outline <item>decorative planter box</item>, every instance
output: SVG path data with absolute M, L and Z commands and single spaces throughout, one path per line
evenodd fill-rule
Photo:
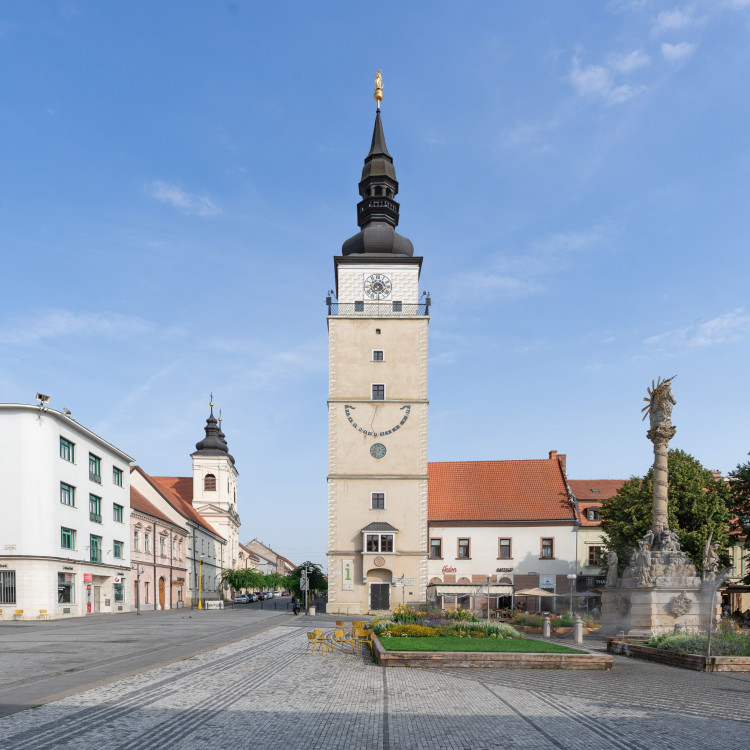
M 475 668 L 484 667 L 508 669 L 564 669 L 569 670 L 612 669 L 613 658 L 610 654 L 596 653 L 571 654 L 555 653 L 516 653 L 494 652 L 426 652 L 386 651 L 377 637 L 373 637 L 373 653 L 381 667 L 438 667 L 443 668 L 458 667 Z
M 647 646 L 618 638 L 612 638 L 607 641 L 607 649 L 613 653 L 647 660 L 659 663 L 697 671 L 720 672 L 750 672 L 750 657 L 722 656 L 710 656 L 707 666 L 705 656 L 693 654 L 684 655 Z

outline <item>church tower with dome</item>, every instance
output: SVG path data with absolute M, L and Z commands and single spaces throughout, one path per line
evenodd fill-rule
M 234 569 L 238 567 L 239 557 L 239 534 L 240 520 L 237 510 L 237 483 L 238 473 L 233 455 L 229 454 L 227 441 L 221 427 L 221 415 L 217 421 L 213 413 L 214 402 L 211 398 L 209 418 L 205 421 L 205 437 L 196 444 L 196 449 L 191 455 L 193 467 L 193 484 L 192 505 L 225 540 L 223 567 Z
M 399 221 L 398 185 L 393 160 L 386 146 L 380 108 L 383 81 L 378 71 L 375 93 L 377 108 L 370 150 L 364 160 L 357 209 L 359 232 L 344 242 L 340 255 L 334 256 L 335 299 L 328 297 L 329 381 L 328 568 L 329 572 L 328 613 L 355 614 L 391 610 L 398 604 L 425 602 L 427 579 L 427 339 L 430 299 L 418 291 L 423 257 L 415 256 L 412 242 L 395 231 Z

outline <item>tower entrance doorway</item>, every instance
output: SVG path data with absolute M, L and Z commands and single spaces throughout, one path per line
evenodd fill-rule
M 390 591 L 391 585 L 388 583 L 370 583 L 370 610 L 390 610 Z

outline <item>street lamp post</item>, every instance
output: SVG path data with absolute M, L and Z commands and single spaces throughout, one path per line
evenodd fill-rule
M 199 561 L 199 570 L 198 587 L 199 597 L 198 610 L 202 610 L 201 590 L 202 588 L 202 566 L 203 556 L 200 556 Z
M 490 588 L 491 574 L 486 574 L 487 580 L 487 620 L 489 623 L 490 617 Z
M 567 578 L 570 583 L 570 610 L 572 616 L 573 614 L 573 595 L 575 584 L 576 577 L 577 577 L 575 573 L 570 573 L 572 574 L 567 574 Z
M 141 597 L 140 588 L 140 576 L 143 570 L 139 564 L 136 564 L 137 578 L 136 603 L 137 615 L 140 615 L 140 595 Z

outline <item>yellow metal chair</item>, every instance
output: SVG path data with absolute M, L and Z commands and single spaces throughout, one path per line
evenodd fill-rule
M 372 654 L 372 631 L 365 630 L 364 628 L 359 628 L 354 631 L 353 638 L 357 643 L 360 648 L 363 645 L 368 645 Z
M 13 616 L 12 620 L 22 620 L 24 619 L 23 610 L 15 610 Z
M 360 643 L 351 637 L 347 637 L 343 629 L 335 629 L 331 641 L 332 647 L 335 654 L 335 648 L 337 644 L 340 644 L 340 650 L 343 651 L 345 647 L 348 653 L 358 652 Z
M 306 650 L 306 655 L 312 645 L 312 653 L 314 654 L 316 646 L 325 647 L 327 654 L 330 648 L 330 642 L 326 639 L 322 637 L 322 631 L 315 632 L 308 632 L 307 634 L 308 642 Z
M 41 620 L 50 620 L 51 616 L 50 615 L 46 609 L 40 609 L 38 619 Z

